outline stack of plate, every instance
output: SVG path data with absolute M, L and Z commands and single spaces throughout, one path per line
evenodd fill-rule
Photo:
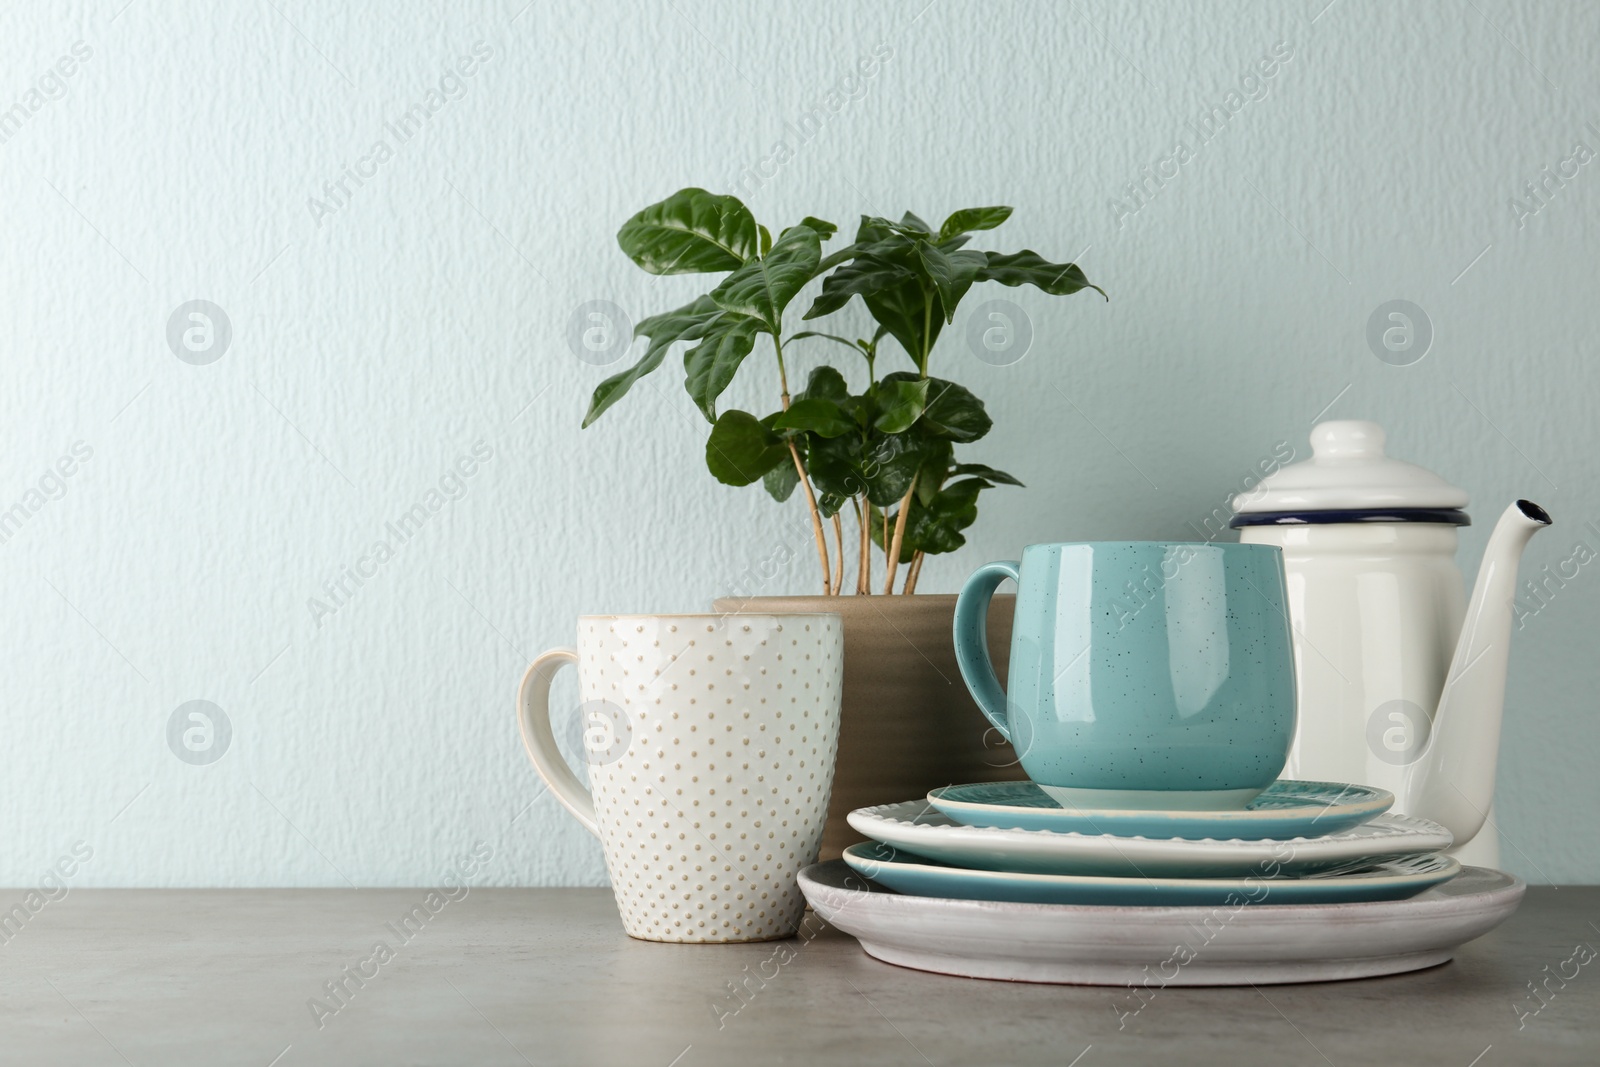
M 832 863 L 814 866 L 801 875 L 802 887 L 820 915 L 859 938 L 869 953 L 892 962 L 949 973 L 1039 981 L 1114 983 L 1138 980 L 1174 951 L 1169 927 L 1212 931 L 1166 984 L 1297 981 L 1392 973 L 1442 962 L 1465 940 L 1478 936 L 1510 914 L 1522 894 L 1522 882 L 1503 874 L 1472 869 L 1459 891 L 1448 885 L 1463 869 L 1443 852 L 1453 842 L 1447 829 L 1421 818 L 1386 813 L 1394 797 L 1382 789 L 1332 783 L 1278 781 L 1242 810 L 1088 810 L 1065 807 L 1029 781 L 953 786 L 932 791 L 924 800 L 859 809 L 848 816 L 852 827 L 874 840 L 847 848 L 843 861 L 871 884 Z M 1339 937 L 1309 948 L 1305 932 L 1339 919 Z M 1414 910 L 1399 936 L 1395 908 Z

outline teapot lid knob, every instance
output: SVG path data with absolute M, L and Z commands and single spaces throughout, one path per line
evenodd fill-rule
M 1319 459 L 1383 459 L 1386 436 L 1381 426 L 1374 422 L 1362 420 L 1333 420 L 1320 423 L 1311 432 L 1310 439 L 1314 456 Z

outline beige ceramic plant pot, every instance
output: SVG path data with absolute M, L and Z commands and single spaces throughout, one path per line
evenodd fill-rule
M 955 660 L 951 633 L 956 595 L 722 597 L 713 603 L 717 613 L 835 612 L 844 619 L 844 671 L 842 712 L 836 768 L 820 858 L 836 859 L 847 845 L 865 839 L 847 825 L 846 814 L 857 807 L 913 800 L 944 784 L 1025 779 L 1012 749 L 989 725 L 970 697 Z M 1001 682 L 1005 683 L 1015 597 L 995 596 L 988 618 L 990 648 Z

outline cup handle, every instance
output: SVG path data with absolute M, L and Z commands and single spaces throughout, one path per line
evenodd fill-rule
M 547 651 L 536 658 L 526 672 L 519 687 L 518 704 L 518 719 L 522 741 L 537 772 L 561 804 L 579 820 L 590 833 L 600 836 L 592 797 L 564 760 L 558 749 L 550 722 L 549 707 L 549 691 L 558 670 L 564 665 L 578 666 L 578 658 L 575 650 L 563 648 Z
M 995 561 L 980 567 L 969 576 L 959 594 L 954 614 L 953 638 L 957 662 L 964 680 L 978 707 L 1009 744 L 1012 737 L 1006 709 L 1007 699 L 995 673 L 988 646 L 987 625 L 988 610 L 995 591 L 1003 580 L 1021 581 L 1019 561 Z

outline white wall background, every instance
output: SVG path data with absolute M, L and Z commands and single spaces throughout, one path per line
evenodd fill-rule
M 1600 165 L 1582 166 L 1520 225 L 1510 199 L 1581 145 L 1600 150 L 1600 6 L 1574 3 L 1444 2 L 1396 7 L 1365 0 L 1203 4 L 900 2 L 874 5 L 687 0 L 666 3 L 211 3 L 22 4 L 0 15 L 0 104 L 25 108 L 1 145 L 1 510 L 21 501 L 78 441 L 93 452 L 0 548 L 0 688 L 9 754 L 0 781 L 0 884 L 29 885 L 80 840 L 93 850 L 75 885 L 426 884 L 480 839 L 497 848 L 490 880 L 510 885 L 603 882 L 599 847 L 542 792 L 515 739 L 511 693 L 530 655 L 568 640 L 580 611 L 697 610 L 782 546 L 799 549 L 771 592 L 810 592 L 815 564 L 802 511 L 713 483 L 700 464 L 705 431 L 669 367 L 587 432 L 577 424 L 602 370 L 574 359 L 564 337 L 575 306 L 611 299 L 637 317 L 681 303 L 697 281 L 643 276 L 615 248 L 614 230 L 635 209 L 689 183 L 727 190 L 880 43 L 894 55 L 748 202 L 775 229 L 811 212 L 852 227 L 855 215 L 1009 202 L 1018 210 L 992 245 L 1080 259 L 1112 302 L 997 289 L 1027 309 L 1037 336 L 1026 360 L 1001 369 L 971 357 L 960 318 L 935 360 L 987 400 L 998 426 L 974 456 L 1017 472 L 1030 488 L 995 491 L 965 553 L 929 564 L 922 588 L 951 591 L 969 568 L 1040 539 L 1183 538 L 1282 440 L 1299 447 L 1318 413 L 1384 421 L 1395 453 L 1440 470 L 1475 493 L 1462 561 L 1474 567 L 1493 515 L 1519 494 L 1548 506 L 1559 524 L 1530 547 L 1533 570 L 1600 544 L 1595 349 Z M 1594 633 L 1600 620 L 1600 565 L 1589 564 L 1518 634 L 1499 791 L 1507 866 L 1534 881 L 1600 880 Z M 318 625 L 306 603 L 481 441 L 493 456 L 350 601 Z M 480 40 L 493 55 L 345 204 L 319 220 L 307 206 Z M 1404 368 L 1380 363 L 1364 340 L 1368 315 L 1395 297 L 1424 307 L 1436 334 L 1427 358 Z M 223 708 L 233 731 L 225 756 L 205 767 L 179 761 L 165 740 L 173 709 L 198 698 Z M 225 308 L 233 336 L 221 359 L 201 367 L 176 359 L 165 336 L 173 310 L 194 298 Z M 1188 128 L 1280 41 L 1293 56 L 1209 144 Z M 1146 206 L 1120 220 L 1112 199 L 1182 139 L 1196 155 Z M 753 360 L 732 399 L 769 397 L 768 367 Z M 93 54 L 58 86 L 47 72 L 81 40 Z

